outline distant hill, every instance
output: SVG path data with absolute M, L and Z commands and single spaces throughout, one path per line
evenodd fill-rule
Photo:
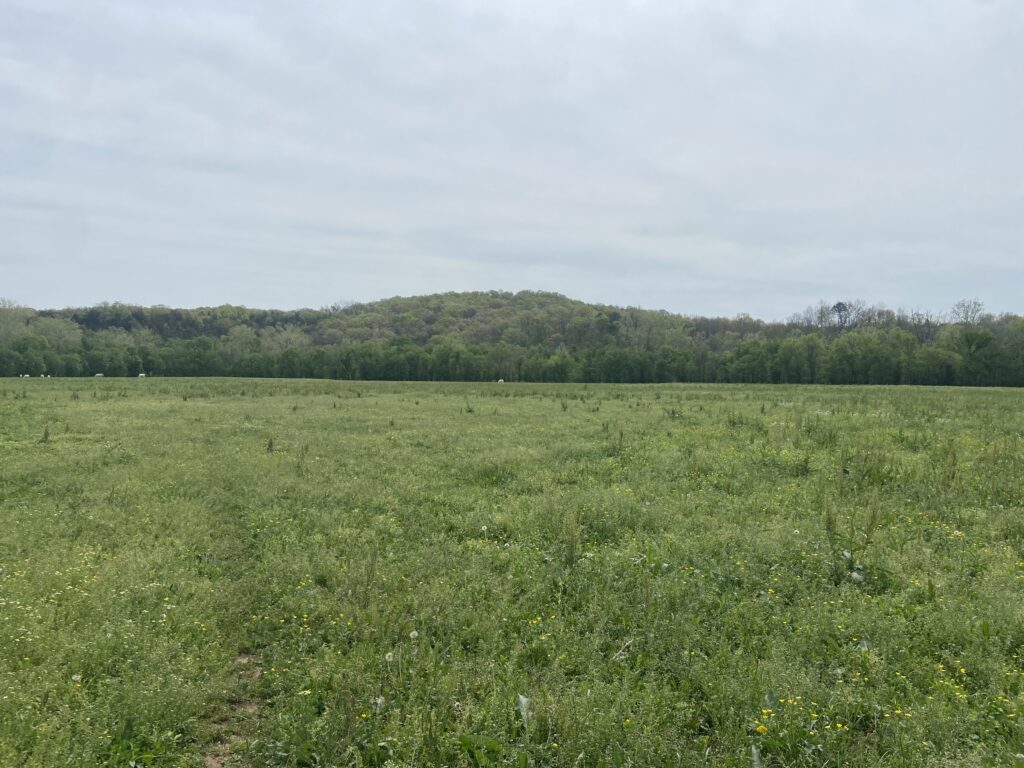
M 489 291 L 397 297 L 369 303 L 286 311 L 229 306 L 189 309 L 112 304 L 54 310 L 34 310 L 0 303 L 0 375 L 138 375 L 222 375 L 414 380 L 487 380 L 652 382 L 656 381 L 1024 385 L 1024 319 L 1016 315 L 986 315 L 977 303 L 962 302 L 951 318 L 895 312 L 854 302 L 823 303 L 783 323 L 768 323 L 745 316 L 731 319 L 691 317 L 660 311 L 590 304 L 553 293 Z

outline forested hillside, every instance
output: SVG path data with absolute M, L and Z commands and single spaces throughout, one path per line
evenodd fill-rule
M 1023 386 L 1024 382 L 1024 317 L 986 314 L 976 300 L 959 302 L 947 316 L 891 311 L 854 302 L 822 303 L 782 323 L 769 323 L 743 316 L 734 319 L 689 317 L 664 312 L 588 304 L 549 292 L 479 292 L 390 299 L 366 304 L 286 311 L 227 306 L 193 309 L 105 304 L 87 308 L 37 310 L 0 303 L 0 375 L 95 375 L 241 376 L 405 380 L 471 380 L 617 382 L 729 382 Z

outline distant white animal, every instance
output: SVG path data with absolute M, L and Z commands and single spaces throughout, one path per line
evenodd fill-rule
M 104 374 L 102 373 L 97 373 L 93 376 L 98 377 L 104 377 Z
M 501 384 L 504 383 L 504 379 L 503 378 L 499 378 L 497 381 L 497 383 Z
M 140 378 L 145 378 L 146 376 L 146 374 L 144 373 L 139 373 L 138 376 Z

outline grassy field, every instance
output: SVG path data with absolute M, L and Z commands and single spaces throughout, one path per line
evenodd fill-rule
M 1007 766 L 1024 746 L 1024 391 L 737 386 L 431 385 L 251 380 L 12 380 L 0 381 L 0 766 Z

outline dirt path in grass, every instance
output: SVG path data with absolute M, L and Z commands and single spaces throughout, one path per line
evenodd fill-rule
M 255 699 L 242 696 L 232 702 L 228 711 L 215 721 L 217 736 L 203 757 L 204 768 L 242 768 L 246 765 L 243 755 L 238 754 L 240 745 L 245 742 L 262 710 L 262 703 Z M 262 677 L 262 666 L 259 658 L 253 654 L 241 653 L 233 661 L 240 692 L 244 694 Z

